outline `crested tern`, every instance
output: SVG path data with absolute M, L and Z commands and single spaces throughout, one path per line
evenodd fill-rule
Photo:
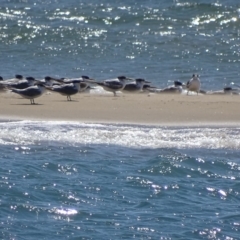
M 59 85 L 54 85 L 50 87 L 45 87 L 49 90 L 60 93 L 62 95 L 67 96 L 67 101 L 72 101 L 71 99 L 71 95 L 77 94 L 79 92 L 80 88 L 80 84 L 81 80 L 77 79 L 73 80 L 68 82 L 70 83 L 66 83 Z
M 127 79 L 128 80 L 134 80 L 131 78 L 129 78 L 125 76 L 120 76 L 115 79 L 110 79 L 102 81 L 104 82 L 95 81 L 91 81 L 91 83 L 94 83 L 100 86 L 106 91 L 112 92 L 115 95 L 113 96 L 117 96 L 116 93 L 117 91 L 121 91 L 125 87 Z
M 24 98 L 29 99 L 31 104 L 35 104 L 34 99 L 41 96 L 44 93 L 45 89 L 45 85 L 42 83 L 39 82 L 34 85 L 29 87 L 28 87 L 24 89 L 18 89 L 12 88 L 11 91 L 18 94 Z
M 135 83 L 127 83 L 123 89 L 121 91 L 125 93 L 133 93 L 142 92 L 143 90 L 144 85 L 149 83 L 151 82 L 145 81 L 147 80 L 141 78 L 137 78 L 136 80 L 135 78 Z
M 89 76 L 84 75 L 82 76 L 80 77 L 82 78 L 78 78 L 76 79 L 80 81 L 80 87 L 79 92 L 83 92 L 89 88 L 90 86 L 89 82 L 92 81 L 94 81 L 94 79 L 87 77 Z M 68 83 L 72 81 L 72 79 L 63 79 L 63 80 L 64 83 Z

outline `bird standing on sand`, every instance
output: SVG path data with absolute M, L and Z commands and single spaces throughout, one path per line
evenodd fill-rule
M 146 80 L 141 78 L 137 78 L 135 81 L 137 82 L 133 83 L 130 83 L 126 84 L 124 88 L 123 87 L 122 92 L 127 93 L 137 93 L 143 91 L 143 87 L 145 83 L 146 84 L 151 83 L 147 81 Z
M 35 104 L 34 99 L 41 96 L 44 93 L 45 89 L 45 85 L 42 83 L 38 82 L 33 86 L 28 87 L 24 89 L 18 89 L 12 88 L 11 91 L 18 94 L 24 98 L 29 99 L 31 104 Z
M 189 80 L 186 85 L 187 91 L 187 96 L 190 90 L 191 91 L 198 93 L 196 94 L 198 94 L 200 90 L 201 84 L 200 80 L 198 75 L 193 74 L 192 79 Z
M 76 79 L 80 81 L 80 87 L 79 92 L 83 92 L 90 88 L 90 82 L 94 81 L 94 79 L 90 78 L 89 77 L 84 75 L 85 76 L 80 76 L 82 77 L 78 79 L 78 78 Z M 57 80 L 58 82 L 68 84 L 66 83 L 71 83 L 72 81 L 72 79 L 66 79 L 64 78 L 60 80 Z
M 71 99 L 71 95 L 77 94 L 79 92 L 80 88 L 80 84 L 81 80 L 77 79 L 73 80 L 71 80 L 71 82 L 59 85 L 54 85 L 50 87 L 46 87 L 47 89 L 51 91 L 60 93 L 62 95 L 67 96 L 67 101 L 72 101 Z
M 116 94 L 117 91 L 121 91 L 125 87 L 127 79 L 128 80 L 134 80 L 134 79 L 123 76 L 120 76 L 115 79 L 112 79 L 106 80 L 102 82 L 95 81 L 91 81 L 90 83 L 94 83 L 100 86 L 105 90 L 111 92 L 113 92 L 114 96 L 118 96 Z

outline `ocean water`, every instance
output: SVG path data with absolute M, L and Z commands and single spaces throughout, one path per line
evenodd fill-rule
M 240 239 L 240 158 L 240 127 L 174 127 L 113 124 L 87 124 L 83 122 L 17 121 L 1 121 L 0 129 L 0 239 L 183 239 Z M 125 1 L 29 0 L 1 0 L 0 9 L 0 74 L 4 79 L 12 78 L 16 73 L 41 79 L 47 75 L 58 77 L 77 77 L 84 75 L 100 80 L 121 75 L 150 80 L 154 86 L 163 87 L 170 84 L 175 80 L 187 81 L 193 73 L 199 73 L 204 90 L 217 90 L 227 85 L 233 86 L 239 84 L 240 34 L 239 26 L 240 4 L 239 0 L 173 0 Z
M 87 124 L 76 122 L 57 122 L 14 121 L 0 123 L 0 233 L 1 239 L 162 239 L 239 239 L 240 221 L 239 207 L 240 195 L 239 186 L 240 174 L 240 128 L 183 128 L 111 124 Z
M 188 81 L 194 73 L 200 74 L 203 89 L 214 90 L 222 89 L 224 86 L 239 83 L 240 32 L 239 28 L 240 2 L 236 0 L 151 0 L 147 1 L 139 0 L 134 2 L 125 0 L 121 1 L 73 0 L 38 0 L 34 1 L 26 0 L 1 0 L 0 9 L 0 50 L 1 54 L 0 63 L 0 74 L 4 79 L 11 78 L 17 73 L 26 76 L 32 76 L 36 78 L 42 78 L 48 75 L 59 77 L 78 77 L 82 75 L 86 75 L 99 80 L 115 77 L 119 75 L 125 75 L 136 78 L 146 78 L 159 88 L 168 85 L 175 80 Z

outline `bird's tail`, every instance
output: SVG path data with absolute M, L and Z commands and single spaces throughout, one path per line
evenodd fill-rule
M 19 93 L 19 89 L 11 88 L 10 90 L 12 91 L 10 92 Z
M 144 91 L 147 92 L 145 91 L 150 92 L 156 92 L 157 87 L 151 86 L 146 86 L 148 87 L 143 87 L 143 91 Z
M 46 90 L 53 91 L 54 91 L 52 87 L 51 86 L 47 86 L 45 85 Z

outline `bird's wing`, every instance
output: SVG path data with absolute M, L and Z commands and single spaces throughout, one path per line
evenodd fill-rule
M 24 89 L 29 87 L 29 85 L 28 81 L 21 81 L 23 82 L 13 83 L 7 84 L 7 87 L 11 89 L 11 88 L 20 89 Z
M 31 87 L 24 89 L 12 89 L 11 88 L 12 92 L 22 95 L 29 97 L 35 97 L 37 95 L 41 94 L 41 90 L 38 87 L 34 86 L 32 87 Z
M 126 84 L 124 88 L 124 90 L 131 91 L 140 89 L 140 87 L 138 88 L 137 89 L 136 84 L 132 83 L 128 83 L 130 84 Z
M 110 82 L 104 82 L 104 85 L 107 87 L 109 87 L 113 89 L 118 89 L 123 87 L 123 84 L 121 82 L 117 81 L 110 81 L 112 82 L 108 81 Z
M 50 89 L 53 91 L 67 95 L 70 95 L 76 92 L 76 88 L 72 85 L 74 84 L 68 84 L 64 85 L 55 85 Z

